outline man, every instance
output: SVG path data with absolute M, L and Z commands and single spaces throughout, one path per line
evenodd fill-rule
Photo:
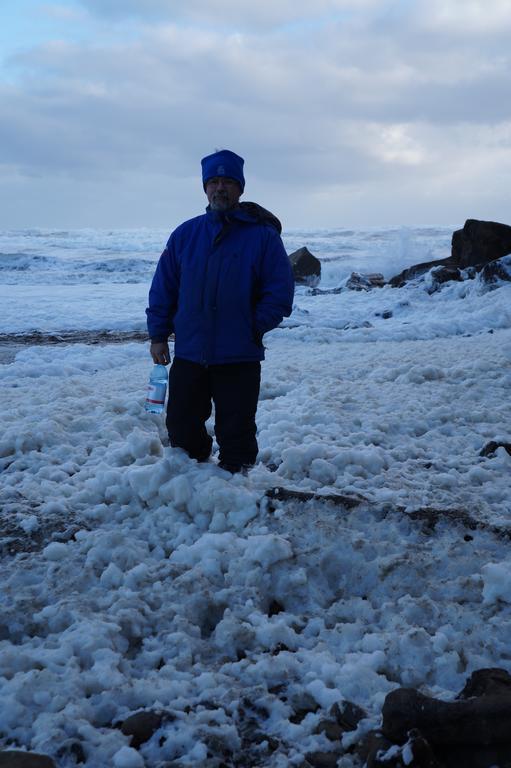
M 231 473 L 243 471 L 255 463 L 258 450 L 255 419 L 260 385 L 260 363 L 264 358 L 263 336 L 291 313 L 294 285 L 291 267 L 280 236 L 281 224 L 273 215 L 256 204 L 238 202 L 244 190 L 243 158 L 228 150 L 221 150 L 201 160 L 203 186 L 209 203 L 205 214 L 184 222 L 171 235 L 160 259 L 151 285 L 147 315 L 153 362 L 165 364 L 170 362 L 168 336 L 175 333 L 175 355 L 169 376 L 169 396 L 166 422 L 171 445 L 185 449 L 192 459 L 207 461 L 213 442 L 204 426 L 215 404 L 215 433 L 219 448 L 219 465 Z

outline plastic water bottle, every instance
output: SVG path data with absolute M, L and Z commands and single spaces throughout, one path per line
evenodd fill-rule
M 156 364 L 152 369 L 150 375 L 145 406 L 145 410 L 152 413 L 161 414 L 164 409 L 168 378 L 166 367 L 161 364 Z

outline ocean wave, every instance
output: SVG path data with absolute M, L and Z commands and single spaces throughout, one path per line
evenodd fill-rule
M 34 253 L 18 252 L 0 252 L 0 271 L 2 282 L 6 284 L 20 283 L 67 284 L 109 282 L 150 282 L 156 263 L 156 258 L 145 258 L 129 256 L 118 256 L 118 250 L 115 256 L 103 258 L 87 258 L 75 253 L 57 256 L 46 256 Z
M 43 264 L 48 264 L 50 260 L 48 257 L 38 254 L 29 254 L 16 252 L 8 253 L 0 252 L 0 271 L 10 271 L 23 272 L 32 269 L 40 269 Z
M 144 276 L 154 269 L 155 265 L 154 259 L 150 260 L 137 258 L 136 260 L 129 258 L 113 258 L 108 260 L 94 261 L 89 262 L 83 261 L 75 266 L 83 271 L 114 273 L 116 272 L 144 274 Z
M 0 231 L 0 268 L 1 282 L 5 285 L 72 285 L 145 284 L 149 285 L 160 254 L 168 236 L 167 230 L 95 230 L 91 229 L 73 230 L 60 229 L 48 230 L 20 230 Z M 387 280 L 411 264 L 444 257 L 449 253 L 452 230 L 440 227 L 407 228 L 403 227 L 373 228 L 360 230 L 339 227 L 328 229 L 303 228 L 285 232 L 283 238 L 288 254 L 305 245 L 323 264 L 322 285 L 327 288 L 339 285 L 352 271 L 382 272 Z

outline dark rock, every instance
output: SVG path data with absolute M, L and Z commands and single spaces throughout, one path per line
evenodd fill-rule
M 324 733 L 327 738 L 331 741 L 336 742 L 340 741 L 344 732 L 344 730 L 336 721 L 327 719 L 322 719 L 314 731 L 317 735 L 318 734 Z
M 210 700 L 206 699 L 202 699 L 198 704 L 199 707 L 209 711 L 216 711 L 219 709 L 219 705 L 217 702 Z
M 390 310 L 384 310 L 381 314 L 382 319 L 389 319 L 393 317 L 393 312 Z
M 479 455 L 483 457 L 489 457 L 494 455 L 499 447 L 503 447 L 510 456 L 511 454 L 511 443 L 491 441 L 484 446 Z
M 484 265 L 480 272 L 480 279 L 485 285 L 490 286 L 497 287 L 500 282 L 511 282 L 511 257 L 507 256 Z
M 511 253 L 511 226 L 500 223 L 468 219 L 463 228 L 454 232 L 452 238 L 451 253 L 457 264 L 462 269 L 472 266 L 484 265 Z
M 233 756 L 233 752 L 229 745 L 226 743 L 225 739 L 221 734 L 209 733 L 202 734 L 202 738 L 207 745 L 208 751 L 208 755 L 220 760 L 224 759 L 228 760 L 230 764 Z M 219 764 L 215 761 L 215 766 Z
M 86 762 L 86 755 L 81 742 L 75 739 L 70 739 L 63 744 L 59 749 L 57 753 L 57 757 L 62 758 L 70 755 L 76 764 L 82 764 Z
M 82 745 L 79 741 L 74 741 L 69 747 L 69 752 L 74 758 L 77 764 L 82 764 L 86 762 L 86 755 Z
M 401 688 L 393 691 L 386 697 L 383 708 L 383 721 L 382 732 L 389 739 L 398 743 L 405 743 L 409 730 L 418 729 L 432 746 L 439 745 L 493 745 L 510 741 L 511 703 L 511 696 L 495 695 L 483 696 L 460 701 L 446 702 L 430 698 L 412 689 Z
M 503 224 L 469 219 L 461 230 L 454 231 L 452 238 L 451 256 L 443 259 L 413 265 L 390 279 L 388 284 L 394 287 L 401 287 L 411 280 L 421 277 L 431 270 L 435 270 L 433 278 L 436 286 L 450 280 L 474 279 L 476 272 L 483 272 L 481 279 L 491 286 L 501 280 L 511 281 L 511 259 L 505 259 L 511 252 L 511 226 Z M 493 265 L 498 260 L 498 264 Z
M 407 754 L 404 764 L 413 768 L 440 768 L 440 765 L 435 756 L 430 745 L 424 738 L 420 732 L 416 730 L 412 730 L 408 735 L 407 750 L 413 756 L 411 762 Z
M 271 649 L 271 655 L 275 656 L 283 652 L 289 652 L 290 650 L 288 646 L 285 643 L 279 642 Z
M 409 733 L 407 744 L 400 748 L 390 743 L 378 734 L 374 734 L 370 752 L 367 756 L 366 768 L 402 768 L 406 766 L 410 768 L 443 768 L 437 760 L 430 746 L 419 731 L 413 730 Z
M 294 724 L 300 724 L 305 718 L 309 714 L 315 714 L 319 708 L 319 705 L 314 705 L 316 706 L 297 708 L 289 718 L 289 721 Z
M 275 599 L 272 599 L 269 605 L 268 610 L 268 616 L 271 617 L 277 615 L 285 610 L 281 603 Z
M 253 701 L 247 697 L 244 697 L 241 702 L 241 705 L 239 705 L 240 711 L 246 711 L 250 712 L 254 714 L 258 717 L 264 719 L 268 719 L 270 715 L 269 711 L 264 705 L 257 703 Z
M 286 693 L 288 688 L 287 684 L 283 683 L 268 687 L 268 692 L 280 698 L 285 701 L 287 698 Z
M 349 701 L 342 701 L 344 702 L 334 704 L 331 708 L 329 714 L 334 717 L 337 723 L 342 727 L 343 731 L 355 731 L 360 721 L 366 718 L 367 714 L 365 710 L 356 704 Z
M 340 756 L 340 752 L 315 752 L 306 754 L 306 759 L 310 766 L 314 768 L 336 768 L 338 760 Z
M 433 268 L 430 272 L 430 278 L 428 290 L 430 294 L 437 291 L 441 285 L 447 282 L 454 281 L 463 281 L 463 276 L 460 269 L 443 266 L 439 266 Z
M 328 289 L 312 288 L 309 293 L 309 295 L 336 295 L 342 293 L 344 287 L 335 287 L 337 288 Z
M 375 287 L 383 287 L 385 283 L 383 274 L 377 273 L 363 274 L 356 272 L 352 272 L 346 282 L 345 287 L 351 290 L 366 291 L 372 290 Z
M 384 275 L 380 273 L 369 273 L 362 276 L 369 280 L 370 284 L 374 287 L 384 287 L 385 283 Z
M 302 722 L 308 714 L 315 714 L 320 708 L 320 706 L 312 696 L 306 692 L 301 692 L 293 697 L 293 699 L 290 703 L 293 708 L 293 714 L 289 717 L 289 721 L 295 724 L 298 724 Z
M 321 276 L 321 263 L 306 247 L 302 247 L 288 256 L 292 266 L 294 277 L 296 282 L 314 287 L 319 284 Z
M 131 737 L 130 746 L 136 749 L 142 744 L 149 740 L 153 735 L 161 726 L 164 720 L 173 720 L 174 716 L 169 713 L 158 711 L 141 711 L 129 716 L 121 725 L 121 732 L 126 736 Z
M 356 747 L 356 751 L 358 755 L 364 762 L 365 768 L 375 768 L 376 765 L 375 760 L 377 757 L 378 753 L 383 754 L 389 750 L 394 744 L 382 735 L 380 731 L 369 731 L 363 738 Z M 388 768 L 392 768 L 389 764 Z
M 364 321 L 360 323 L 354 322 L 349 322 L 343 326 L 343 330 L 353 330 L 361 328 L 373 328 L 374 326 L 368 321 Z
M 9 750 L 0 752 L 0 768 L 56 768 L 56 765 L 52 759 L 45 755 L 14 750 Z
M 511 696 L 511 676 L 506 670 L 499 668 L 487 668 L 474 671 L 457 697 L 462 700 L 476 697 L 485 696 L 500 695 Z
M 252 736 L 252 740 L 254 744 L 262 745 L 266 742 L 268 750 L 271 753 L 275 752 L 279 748 L 280 744 L 279 740 L 273 737 L 261 732 L 254 732 Z
M 511 768 L 511 741 L 510 743 L 495 747 L 465 747 L 461 746 L 436 748 L 435 753 L 442 766 L 446 766 L 446 768 L 456 767 L 469 768 L 497 768 Z
M 394 287 L 400 287 L 404 285 L 409 281 L 423 276 L 432 269 L 441 267 L 447 269 L 454 270 L 458 268 L 458 264 L 455 258 L 451 256 L 444 259 L 437 260 L 416 264 L 402 271 L 402 272 L 390 279 L 388 284 Z

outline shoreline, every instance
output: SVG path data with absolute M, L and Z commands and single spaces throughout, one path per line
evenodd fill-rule
M 81 343 L 91 345 L 99 345 L 125 343 L 133 341 L 138 342 L 149 342 L 146 331 L 128 331 L 86 330 L 84 331 L 65 331 L 57 333 L 47 333 L 36 331 L 26 333 L 0 334 L 0 364 L 9 364 L 13 362 L 17 353 L 27 346 L 33 346 L 67 344 L 74 344 Z

